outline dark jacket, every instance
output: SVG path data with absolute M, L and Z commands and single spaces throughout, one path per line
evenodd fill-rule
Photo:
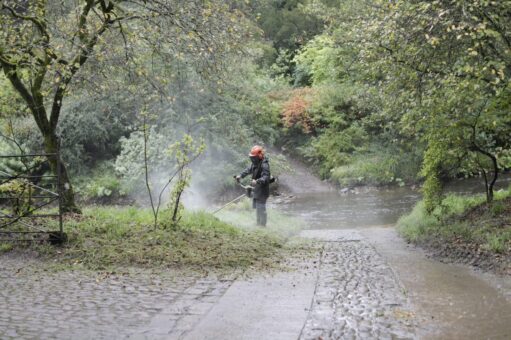
M 254 199 L 259 200 L 265 200 L 269 197 L 270 193 L 270 177 L 271 179 L 269 161 L 265 158 L 255 163 L 253 163 L 243 171 L 240 175 L 243 178 L 247 176 L 247 175 L 251 175 L 251 178 L 256 180 L 257 182 L 256 186 L 254 190 Z

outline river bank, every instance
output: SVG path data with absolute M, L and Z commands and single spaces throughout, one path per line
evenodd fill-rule
M 486 271 L 490 271 L 502 275 L 511 275 L 511 191 L 497 191 L 495 201 L 490 204 L 486 203 L 483 196 L 462 196 L 450 195 L 445 198 L 440 206 L 431 213 L 427 213 L 422 202 L 418 203 L 410 214 L 403 216 L 398 222 L 398 229 L 403 237 L 408 241 L 424 248 L 435 257 L 443 261 L 463 263 Z
M 283 175 L 281 181 L 292 197 L 284 194 L 284 199 L 278 198 L 274 199 L 275 205 L 290 215 L 302 217 L 312 229 L 347 229 L 395 225 L 402 216 L 409 216 L 406 228 L 400 228 L 402 236 L 408 241 L 423 247 L 433 256 L 439 260 L 463 263 L 488 271 L 504 274 L 509 273 L 509 226 L 506 207 L 510 206 L 509 202 L 497 202 L 510 189 L 511 177 L 508 173 L 502 175 L 496 185 L 497 201 L 492 207 L 482 207 L 469 213 L 465 210 L 485 201 L 480 193 L 484 186 L 483 179 L 477 178 L 454 180 L 446 185 L 445 191 L 448 198 L 443 205 L 444 209 L 430 216 L 422 210 L 422 206 L 416 207 L 422 198 L 420 188 L 414 186 L 374 187 L 358 187 L 348 190 L 341 190 L 311 176 L 309 170 L 299 163 L 295 161 L 296 174 Z M 306 181 L 296 180 L 303 177 Z M 466 205 L 473 201 L 475 205 Z

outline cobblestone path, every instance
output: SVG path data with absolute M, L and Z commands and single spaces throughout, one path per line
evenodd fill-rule
M 300 337 L 302 339 L 411 339 L 415 338 L 414 330 L 416 325 L 413 315 L 410 311 L 405 294 L 393 272 L 374 248 L 361 238 L 356 232 L 348 231 L 336 231 L 328 235 L 328 231 L 314 233 L 321 236 L 323 247 L 321 252 L 317 286 L 309 315 Z M 315 235 L 304 235 L 311 237 Z
M 316 258 L 308 258 L 308 270 L 294 271 L 289 282 L 282 282 L 272 275 L 245 282 L 248 288 L 233 294 L 240 281 L 229 290 L 237 275 L 228 277 L 206 276 L 188 272 L 172 271 L 161 273 L 142 271 L 127 274 L 103 274 L 74 271 L 47 271 L 36 262 L 0 255 L 0 339 L 180 339 L 191 334 L 207 317 L 222 320 L 221 316 L 214 313 L 220 305 L 225 317 L 238 314 L 242 304 L 247 321 L 230 325 L 214 322 L 208 326 L 220 327 L 220 334 L 237 334 L 236 339 L 252 338 L 246 334 L 256 335 L 263 340 L 268 329 L 264 324 L 254 333 L 255 324 L 249 321 L 274 313 L 279 326 L 274 333 L 287 336 L 278 339 L 413 339 L 416 321 L 405 294 L 392 270 L 374 248 L 355 231 L 334 230 L 330 231 L 305 231 L 302 236 L 316 240 L 319 250 Z M 291 295 L 304 296 L 303 305 L 295 306 L 303 315 L 287 325 L 292 328 L 284 330 L 289 313 L 284 313 L 278 308 L 288 306 L 287 300 L 275 304 L 275 298 L 269 290 L 288 289 Z M 227 303 L 232 295 L 240 296 L 249 291 L 251 296 L 242 301 Z M 301 288 L 297 283 L 307 279 L 310 284 Z M 259 303 L 250 303 L 250 298 L 257 298 Z M 261 310 L 261 306 L 267 306 L 269 310 Z M 210 334 L 207 328 L 203 334 Z
M 162 274 L 154 274 L 143 272 L 127 275 L 94 275 L 73 271 L 47 272 L 40 270 L 17 259 L 13 259 L 3 256 L 0 261 L 0 339 L 123 339 L 127 338 L 146 339 L 176 339 L 191 329 L 197 320 L 213 306 L 234 280 L 214 277 L 201 277 L 197 274 L 174 272 Z

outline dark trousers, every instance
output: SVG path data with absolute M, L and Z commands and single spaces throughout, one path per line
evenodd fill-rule
M 262 226 L 266 226 L 267 218 L 266 203 L 266 199 L 253 199 L 253 208 L 256 209 L 256 213 L 257 225 Z

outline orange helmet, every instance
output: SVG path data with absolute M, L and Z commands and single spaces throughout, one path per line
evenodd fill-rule
M 263 159 L 264 157 L 264 150 L 261 146 L 257 145 L 253 146 L 249 154 L 249 157 L 256 157 L 256 155 L 259 159 Z

